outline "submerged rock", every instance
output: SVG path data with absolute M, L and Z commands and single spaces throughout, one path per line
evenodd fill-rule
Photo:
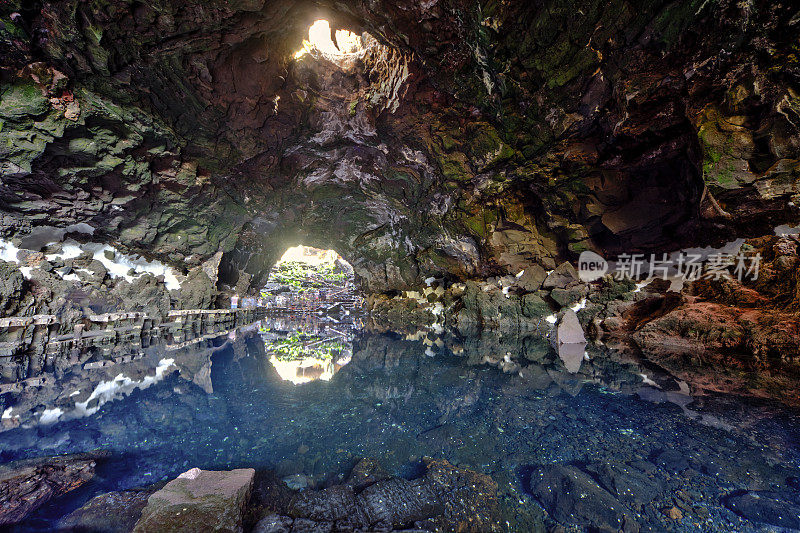
M 586 527 L 603 531 L 612 531 L 639 532 L 639 525 L 622 503 L 609 492 L 601 487 L 587 474 L 576 467 L 567 465 L 551 465 L 536 469 L 531 474 L 529 491 L 537 499 L 552 518 L 562 524 Z
M 382 467 L 378 461 L 372 458 L 363 458 L 353 467 L 345 484 L 353 488 L 354 491 L 358 492 L 371 485 L 391 478 L 391 475 Z
M 796 494 L 789 496 L 767 491 L 750 491 L 745 493 L 730 496 L 724 500 L 725 505 L 737 514 L 751 521 L 763 523 L 784 528 L 800 529 L 800 495 Z
M 186 472 L 149 497 L 145 508 L 133 531 L 137 533 L 195 532 L 208 531 L 237 533 L 242 531 L 243 511 L 251 490 L 255 473 L 254 469 L 241 469 L 229 471 L 206 471 L 195 468 Z

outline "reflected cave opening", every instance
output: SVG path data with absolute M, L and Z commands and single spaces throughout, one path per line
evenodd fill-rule
M 271 270 L 267 282 L 261 292 L 261 296 L 269 313 L 259 328 L 270 362 L 282 379 L 297 385 L 319 380 L 327 381 L 351 360 L 353 340 L 357 330 L 363 327 L 360 312 L 364 304 L 363 297 L 357 292 L 354 268 L 334 250 L 325 250 L 301 245 L 289 248 Z

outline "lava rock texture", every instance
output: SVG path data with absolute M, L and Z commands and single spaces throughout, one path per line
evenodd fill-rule
M 25 2 L 9 0 L 0 5 L 0 153 L 2 230 L 6 238 L 18 241 L 44 225 L 64 229 L 87 223 L 98 240 L 166 262 L 186 272 L 221 252 L 218 287 L 245 292 L 261 286 L 272 264 L 290 243 L 335 248 L 352 263 L 365 288 L 375 293 L 416 287 L 430 275 L 462 280 L 515 273 L 536 263 L 549 270 L 587 248 L 604 253 L 667 250 L 687 243 L 770 233 L 772 226 L 797 220 L 800 143 L 800 45 L 797 40 L 800 12 L 794 3 L 721 0 L 655 1 L 641 7 L 627 1 L 528 1 L 316 2 L 274 0 L 139 2 L 133 0 Z M 294 58 L 309 25 L 319 17 L 364 35 L 365 49 L 342 59 L 314 52 Z

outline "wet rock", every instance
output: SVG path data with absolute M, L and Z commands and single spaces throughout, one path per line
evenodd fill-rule
M 391 477 L 383 468 L 378 461 L 372 458 L 363 458 L 355 465 L 347 479 L 346 485 L 352 487 L 357 493 L 368 486 L 387 479 Z
M 570 307 L 579 302 L 586 297 L 588 290 L 586 285 L 580 284 L 567 289 L 557 288 L 553 289 L 550 294 L 551 298 L 562 307 Z
M 257 471 L 254 480 L 251 498 L 247 506 L 247 512 L 245 518 L 246 524 L 254 524 L 263 516 L 285 514 L 287 508 L 297 492 L 288 487 L 273 471 Z
M 525 268 L 523 274 L 518 278 L 517 283 L 518 286 L 525 291 L 532 293 L 540 289 L 547 275 L 547 274 L 543 267 L 537 264 L 532 265 L 532 266 Z
M 435 460 L 427 458 L 423 460 L 427 471 L 423 478 L 442 503 L 444 510 L 443 514 L 427 522 L 437 525 L 440 530 L 451 529 L 466 532 L 489 532 L 500 531 L 499 518 L 498 485 L 490 476 L 454 466 L 444 460 Z
M 572 264 L 568 262 L 563 262 L 558 267 L 548 274 L 542 285 L 545 289 L 566 288 L 575 283 L 580 281 L 577 271 Z
M 727 354 L 737 354 L 743 359 L 753 358 L 765 362 L 772 354 L 779 353 L 784 360 L 800 363 L 800 323 L 796 319 L 796 315 L 773 311 L 737 308 L 708 302 L 697 302 L 688 304 L 648 323 L 633 335 L 633 339 L 650 355 L 668 358 L 681 355 L 702 356 L 723 356 Z
M 307 490 L 297 493 L 284 509 L 268 511 L 257 524 L 256 531 L 331 531 L 374 530 L 378 531 L 403 530 L 413 523 L 418 530 L 454 530 L 479 533 L 499 531 L 499 511 L 496 483 L 488 476 L 455 467 L 445 461 L 425 459 L 426 473 L 418 479 L 387 478 L 378 464 L 371 460 L 363 460 L 345 484 L 332 486 L 319 491 Z M 359 491 L 354 487 L 365 485 Z
M 106 493 L 93 498 L 80 508 L 58 521 L 58 528 L 77 531 L 91 531 L 97 533 L 127 533 L 133 530 L 147 503 L 149 497 L 156 489 L 150 490 L 134 490 Z
M 0 525 L 17 523 L 51 499 L 73 490 L 88 482 L 94 475 L 96 463 L 95 457 L 87 454 L 80 454 L 19 461 L 0 466 Z
M 286 486 L 293 490 L 302 490 L 308 487 L 310 483 L 308 477 L 302 474 L 295 474 L 286 477 L 282 480 L 286 485 Z
M 609 463 L 587 465 L 586 470 L 596 475 L 602 486 L 623 502 L 635 504 L 639 506 L 650 503 L 660 498 L 668 488 L 662 479 L 650 473 L 656 468 L 652 463 L 641 462 L 628 464 L 622 463 L 607 464 Z
M 367 524 L 382 528 L 396 529 L 406 524 L 420 521 L 444 514 L 445 509 L 442 501 L 430 485 L 423 480 L 416 480 L 410 481 L 399 478 L 389 479 L 366 488 L 359 496 L 359 503 Z
M 250 494 L 255 472 L 252 468 L 229 471 L 206 471 L 195 468 L 186 472 L 149 497 L 141 516 L 134 529 L 135 533 L 216 531 L 233 533 L 241 531 L 244 506 Z
M 294 521 L 291 517 L 272 514 L 264 517 L 257 523 L 253 530 L 253 533 L 291 533 Z
M 351 527 L 364 527 L 373 522 L 366 516 L 362 501 L 357 502 L 356 495 L 351 487 L 338 485 L 318 491 L 308 491 L 302 492 L 289 504 L 289 516 L 311 519 L 316 522 L 338 522 L 346 520 Z
M 9 316 L 15 314 L 19 307 L 24 294 L 24 279 L 22 274 L 13 262 L 0 261 L 0 313 L 4 316 Z
M 765 491 L 752 491 L 741 494 L 733 495 L 724 499 L 724 504 L 737 514 L 753 522 L 764 523 L 780 527 L 795 529 L 800 529 L 800 498 L 797 494 L 789 495 Z
M 552 518 L 562 524 L 599 529 L 603 531 L 618 531 L 635 532 L 639 531 L 639 526 L 625 506 L 609 492 L 601 487 L 588 475 L 576 467 L 567 465 L 551 465 L 535 469 L 531 474 L 529 491 L 537 499 Z
M 690 468 L 690 463 L 684 455 L 675 450 L 665 450 L 658 454 L 655 459 L 656 464 L 674 473 L 680 473 Z
M 564 312 L 551 338 L 552 343 L 556 347 L 562 344 L 586 344 L 586 338 L 582 327 L 575 311 L 570 309 Z

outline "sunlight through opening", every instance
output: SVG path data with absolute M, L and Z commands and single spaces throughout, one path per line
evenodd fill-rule
M 360 53 L 364 48 L 364 43 L 361 36 L 348 30 L 337 30 L 334 37 L 335 41 L 331 38 L 331 30 L 329 21 L 321 19 L 314 22 L 309 29 L 309 34 L 308 39 L 304 40 L 302 48 L 294 54 L 294 58 L 298 59 L 315 50 L 325 56 L 332 57 L 338 57 Z
M 264 322 L 261 332 L 271 364 L 283 380 L 298 384 L 319 380 L 328 381 L 344 366 L 351 362 L 353 330 L 360 327 L 359 309 L 363 306 L 363 299 L 356 292 L 353 269 L 336 251 L 296 245 L 288 249 L 272 269 L 267 283 L 262 291 L 262 297 L 271 311 L 272 319 Z

